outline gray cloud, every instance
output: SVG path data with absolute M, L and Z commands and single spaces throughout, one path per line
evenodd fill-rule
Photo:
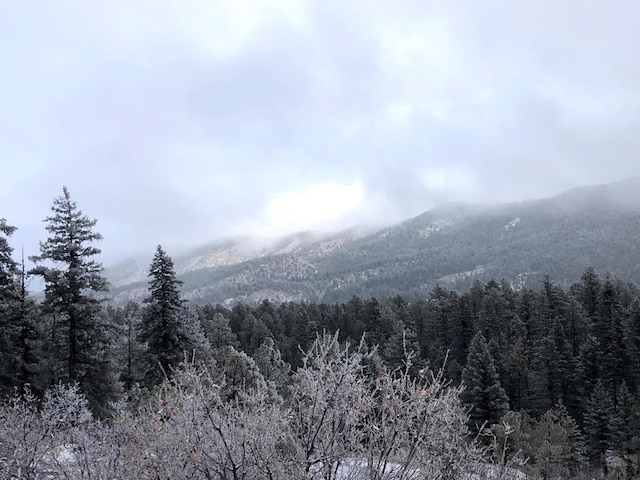
M 640 64 L 635 51 L 640 39 L 635 23 L 640 7 L 631 0 L 610 5 L 600 1 L 523 2 L 458 0 L 444 3 L 410 1 L 391 6 L 387 2 L 279 1 L 266 8 L 259 2 L 192 2 L 175 7 L 173 2 L 141 0 L 94 5 L 70 0 L 33 9 L 23 3 L 0 4 L 0 59 L 3 63 L 0 94 L 1 215 L 20 228 L 15 239 L 32 251 L 45 234 L 41 222 L 62 185 L 67 185 L 83 210 L 100 221 L 106 264 L 159 243 L 178 249 L 259 226 L 266 221 L 274 198 L 319 184 L 362 185 L 362 204 L 334 223 L 398 220 L 447 201 L 508 201 L 550 195 L 581 184 L 603 182 L 640 175 L 638 128 L 640 124 Z

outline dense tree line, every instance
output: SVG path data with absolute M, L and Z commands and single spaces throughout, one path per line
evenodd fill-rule
M 240 305 L 233 308 L 206 307 L 207 315 L 217 315 L 218 322 L 229 322 L 229 328 L 241 348 L 251 354 L 267 331 L 284 358 L 295 370 L 301 363 L 300 345 L 309 345 L 318 331 L 338 331 L 340 341 L 355 340 L 364 334 L 368 343 L 379 346 L 377 351 L 383 363 L 392 367 L 402 365 L 403 347 L 417 351 L 416 368 L 434 368 L 445 365 L 447 375 L 456 383 L 464 382 L 463 401 L 471 407 L 470 428 L 478 430 L 484 425 L 499 425 L 505 417 L 523 427 L 519 440 L 511 442 L 508 448 L 526 451 L 532 460 L 550 458 L 532 450 L 528 441 L 521 438 L 540 433 L 538 422 L 566 426 L 563 434 L 576 466 L 588 459 L 606 469 L 607 451 L 629 460 L 628 468 L 633 470 L 631 459 L 640 449 L 640 405 L 638 398 L 640 363 L 640 292 L 637 286 L 588 269 L 579 282 L 564 291 L 547 278 L 538 289 L 515 290 L 506 282 L 477 283 L 462 294 L 436 287 L 427 298 L 409 302 L 397 297 L 384 301 L 354 297 L 342 304 L 288 303 L 277 305 L 267 301 L 257 306 Z
M 175 438 L 148 440 L 150 449 L 192 445 L 199 464 L 203 454 L 195 446 L 199 439 L 179 437 L 177 432 L 189 422 L 209 422 L 220 438 L 247 434 L 249 444 L 258 434 L 237 431 L 244 415 L 252 416 L 252 429 L 282 429 L 284 438 L 269 437 L 275 444 L 253 445 L 254 454 L 271 449 L 278 458 L 278 474 L 268 478 L 303 478 L 353 456 L 367 459 L 367 465 L 404 463 L 405 472 L 428 465 L 412 455 L 448 458 L 451 466 L 440 470 L 460 474 L 461 462 L 477 461 L 483 446 L 493 457 L 484 459 L 500 465 L 511 463 L 539 478 L 576 476 L 592 467 L 630 479 L 638 469 L 635 457 L 640 450 L 640 288 L 589 269 L 567 290 L 546 278 L 539 287 L 516 290 L 508 282 L 476 282 L 463 294 L 436 286 L 427 298 L 354 298 L 342 303 L 274 303 L 266 300 L 256 305 L 191 305 L 183 299 L 170 256 L 159 245 L 149 270 L 148 294 L 144 302 L 113 306 L 108 300 L 108 286 L 98 260 L 96 222 L 83 215 L 65 187 L 45 221 L 49 235 L 32 259 L 36 266 L 30 270 L 16 260 L 9 239 L 16 228 L 0 219 L 0 387 L 7 402 L 1 412 L 6 425 L 26 417 L 66 403 L 83 414 L 64 427 L 71 428 L 78 422 L 92 426 L 90 435 L 124 435 L 115 443 L 125 448 L 132 432 L 118 434 L 114 417 L 166 427 L 167 404 L 181 415 Z M 456 445 L 451 452 L 431 441 L 428 454 L 410 440 L 394 440 L 415 431 L 415 416 L 433 419 L 431 398 L 445 397 L 449 423 L 428 427 L 450 431 L 446 441 Z M 329 388 L 332 422 L 317 424 L 312 409 L 322 388 Z M 26 287 L 29 276 L 40 276 L 45 284 L 44 299 L 35 302 Z M 196 394 L 212 396 L 201 404 L 177 405 Z M 254 469 L 266 464 L 256 457 L 245 478 L 259 478 Z M 0 437 L 0 459 L 4 454 L 10 433 Z M 224 427 L 217 421 L 223 416 L 240 424 Z M 49 428 L 41 415 L 33 428 Z M 254 409 L 266 412 L 264 418 L 256 419 Z M 262 424 L 272 416 L 279 426 Z M 334 478 L 336 472 L 324 472 L 323 478 Z M 295 462 L 285 468 L 288 453 Z M 147 461 L 141 468 L 158 469 Z M 354 354 L 346 345 L 359 345 Z M 207 411 L 207 401 L 218 407 Z

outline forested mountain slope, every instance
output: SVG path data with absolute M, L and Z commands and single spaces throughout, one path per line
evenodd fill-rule
M 493 206 L 453 204 L 431 210 L 397 225 L 365 235 L 352 230 L 325 237 L 306 233 L 292 235 L 266 246 L 259 246 L 247 240 L 214 244 L 177 259 L 176 268 L 184 283 L 183 292 L 186 297 L 203 302 L 224 302 L 251 301 L 267 298 L 275 300 L 343 300 L 353 295 L 385 297 L 400 292 L 422 294 L 429 291 L 438 283 L 449 288 L 466 289 L 474 280 L 505 279 L 518 288 L 524 285 L 535 285 L 546 273 L 558 284 L 566 285 L 577 280 L 588 266 L 627 279 L 640 282 L 640 178 L 623 182 L 575 189 L 552 198 Z M 110 269 L 108 273 L 115 287 L 112 291 L 115 299 L 137 297 L 145 291 L 145 269 L 133 264 Z

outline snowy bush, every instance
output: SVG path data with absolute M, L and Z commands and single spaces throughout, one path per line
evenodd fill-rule
M 94 420 L 78 387 L 59 385 L 45 394 L 41 406 L 28 390 L 15 395 L 0 410 L 0 478 L 24 479 L 200 479 L 269 480 L 310 479 L 339 480 L 461 479 L 480 464 L 480 451 L 468 438 L 466 411 L 459 402 L 460 389 L 449 386 L 440 374 L 425 372 L 412 377 L 410 356 L 403 368 L 371 374 L 366 366 L 371 354 L 362 343 L 354 348 L 339 343 L 336 335 L 318 338 L 304 357 L 303 365 L 294 373 L 290 396 L 286 401 L 279 397 L 271 382 L 266 382 L 253 362 L 245 361 L 242 353 L 229 350 L 225 361 L 210 362 L 210 367 L 185 361 L 168 379 L 134 405 L 113 405 L 114 418 L 107 422 Z M 233 364 L 233 373 L 224 369 Z

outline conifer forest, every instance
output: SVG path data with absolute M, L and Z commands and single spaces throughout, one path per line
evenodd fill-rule
M 95 221 L 83 213 L 65 187 L 52 205 L 39 250 L 19 259 L 11 238 L 16 228 L 10 219 L 0 219 L 0 479 L 483 479 L 640 478 L 640 287 L 589 267 L 578 282 L 563 288 L 547 277 L 535 287 L 518 288 L 500 279 L 475 283 L 464 292 L 435 287 L 426 297 L 357 298 L 335 303 L 264 301 L 230 306 L 192 303 L 183 298 L 171 255 L 158 245 L 148 271 L 148 285 L 143 301 L 112 302 L 99 257 L 101 236 Z M 29 290 L 33 282 L 42 282 L 43 293 Z

